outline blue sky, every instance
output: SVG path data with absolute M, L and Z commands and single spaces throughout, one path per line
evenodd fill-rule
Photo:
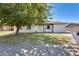
M 52 18 L 53 16 L 53 20 L 61 21 L 68 22 L 79 22 L 79 3 L 55 3 L 51 4 L 51 5 L 55 7 L 51 9 L 50 12 L 50 13 L 55 15 L 51 16 Z

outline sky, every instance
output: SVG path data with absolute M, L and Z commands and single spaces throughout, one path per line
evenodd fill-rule
M 48 18 L 54 18 L 52 20 L 60 21 L 69 22 L 69 23 L 72 22 L 79 22 L 79 3 L 54 3 L 50 5 L 54 7 L 50 9 L 52 10 L 48 11 L 52 14 L 54 14 Z

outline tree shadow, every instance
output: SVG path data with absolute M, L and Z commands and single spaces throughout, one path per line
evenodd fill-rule
M 57 40 L 55 39 L 54 39 L 46 37 L 42 36 L 44 37 L 38 36 L 40 37 L 36 36 L 38 37 L 34 36 L 32 35 L 34 34 L 22 34 L 22 33 L 17 36 L 16 37 L 15 33 L 11 33 L 13 34 L 2 36 L 0 36 L 0 55 L 3 56 L 70 56 L 70 53 L 68 53 L 69 51 L 68 47 L 60 44 L 56 44 L 56 45 L 54 44 L 58 42 L 55 41 L 53 40 Z M 53 43 L 52 44 L 53 41 L 55 42 Z M 49 45 L 50 42 L 52 43 L 50 44 Z

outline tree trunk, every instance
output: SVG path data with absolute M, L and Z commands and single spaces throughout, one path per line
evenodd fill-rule
M 18 26 L 17 25 L 16 34 L 17 35 L 18 35 L 20 27 Z

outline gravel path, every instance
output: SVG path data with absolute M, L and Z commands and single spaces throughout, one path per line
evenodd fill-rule
M 78 46 L 77 47 L 73 47 L 73 46 L 67 46 L 67 45 L 49 45 L 49 44 L 46 44 L 46 45 L 35 45 L 35 44 L 19 44 L 19 45 L 0 45 L 0 56 L 73 56 L 73 55 L 79 55 L 79 53 L 77 53 L 77 52 L 79 52 Z M 74 50 L 74 48 L 76 49 Z M 76 52 L 76 54 L 74 52 Z M 73 51 L 72 50 L 73 50 Z M 76 50 L 76 51 L 75 51 Z

